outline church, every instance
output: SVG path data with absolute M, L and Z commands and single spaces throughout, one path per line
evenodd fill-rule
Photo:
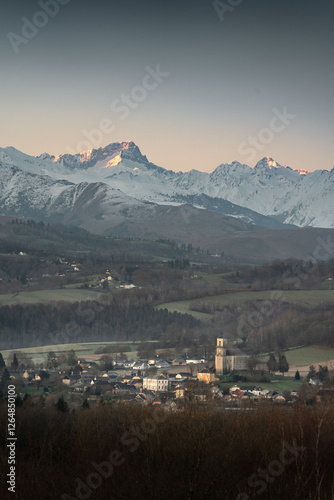
M 217 342 L 215 360 L 215 367 L 217 375 L 221 375 L 235 371 L 241 371 L 248 370 L 248 362 L 249 356 L 243 353 L 238 347 L 238 340 L 234 340 L 226 338 L 217 338 Z

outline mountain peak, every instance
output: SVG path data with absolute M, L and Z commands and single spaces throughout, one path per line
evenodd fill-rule
M 268 156 L 263 158 L 255 165 L 255 169 L 266 168 L 271 169 L 275 168 L 279 168 L 282 166 L 278 163 L 272 158 Z
M 130 141 L 126 141 L 119 143 L 120 142 L 111 143 L 107 146 L 80 152 L 75 154 L 67 154 L 59 155 L 55 158 L 55 162 L 63 164 L 63 165 L 72 169 L 75 168 L 86 169 L 93 166 L 97 163 L 103 161 L 107 161 L 110 166 L 116 165 L 122 161 L 125 158 L 141 163 L 148 163 L 147 157 L 141 154 L 140 150 L 134 142 Z
M 278 169 L 286 169 L 292 172 L 295 172 L 300 174 L 301 175 L 306 175 L 310 173 L 308 170 L 302 169 L 294 169 L 290 167 L 287 165 L 281 165 L 272 158 L 268 156 L 263 158 L 255 165 L 254 169 L 256 170 L 267 169 L 271 170 Z

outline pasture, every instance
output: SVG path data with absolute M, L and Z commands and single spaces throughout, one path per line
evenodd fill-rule
M 310 346 L 290 350 L 285 352 L 286 357 L 291 367 L 292 366 L 316 365 L 320 364 L 323 362 L 330 361 L 334 359 L 334 348 L 317 346 Z
M 101 292 L 80 289 L 62 288 L 63 289 L 43 290 L 28 292 L 27 291 L 7 294 L 0 294 L 0 306 L 23 304 L 32 304 L 56 302 L 62 301 L 71 302 L 76 302 L 92 300 L 97 300 L 101 296 Z
M 98 342 L 63 344 L 51 345 L 36 347 L 12 349 L 10 350 L 2 350 L 1 352 L 6 362 L 13 359 L 13 353 L 23 352 L 36 363 L 41 363 L 46 361 L 48 353 L 51 351 L 55 352 L 57 355 L 67 353 L 73 349 L 78 357 L 79 358 L 83 358 L 89 361 L 95 360 L 104 354 L 95 355 L 96 350 L 111 345 L 117 344 L 126 345 L 127 349 L 125 352 L 129 359 L 136 360 L 139 343 L 135 343 L 132 341 L 112 341 L 110 342 Z M 154 343 L 158 341 L 144 341 Z

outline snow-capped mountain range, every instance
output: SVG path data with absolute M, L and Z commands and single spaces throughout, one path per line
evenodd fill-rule
M 95 221 L 88 229 L 103 232 L 106 224 L 124 223 L 125 218 L 141 215 L 148 220 L 150 211 L 157 211 L 159 205 L 180 206 L 185 204 L 238 218 L 245 222 L 268 228 L 278 229 L 288 225 L 334 228 L 334 170 L 317 170 L 313 172 L 294 170 L 287 166 L 282 166 L 269 157 L 261 159 L 254 168 L 237 162 L 220 165 L 211 173 L 192 170 L 188 172 L 174 172 L 150 163 L 133 142 L 121 142 L 73 155 L 67 154 L 54 157 L 45 153 L 37 157 L 27 155 L 11 147 L 0 149 L 0 213 L 7 215 L 47 218 L 84 225 L 85 217 Z

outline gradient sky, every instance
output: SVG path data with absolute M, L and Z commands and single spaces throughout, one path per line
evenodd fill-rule
M 186 171 L 193 168 L 211 172 L 217 165 L 237 160 L 252 166 L 264 156 L 271 156 L 278 162 L 294 168 L 312 170 L 333 168 L 334 64 L 334 0 L 244 0 L 234 7 L 236 0 L 223 1 L 229 8 L 220 20 L 211 0 L 158 1 L 118 0 L 71 0 L 65 5 L 60 5 L 56 16 L 47 18 L 47 24 L 25 43 L 19 43 L 16 54 L 8 37 L 9 32 L 22 36 L 23 16 L 30 20 L 41 8 L 38 2 L 25 0 L 3 0 L 1 4 L 0 27 L 1 31 L 0 52 L 0 147 L 13 146 L 29 154 L 37 155 L 45 151 L 55 155 L 86 148 L 77 147 L 86 139 L 83 130 L 90 131 L 99 127 L 101 120 L 107 118 L 113 122 L 113 131 L 102 135 L 91 147 L 132 139 L 152 162 L 169 169 Z M 148 67 L 158 66 L 169 75 L 122 119 L 121 113 L 110 110 L 112 103 L 142 84 Z M 271 126 L 275 111 L 284 112 L 295 116 L 282 126 L 275 122 L 275 131 L 262 131 Z M 249 137 L 256 137 L 256 147 L 249 146 Z

